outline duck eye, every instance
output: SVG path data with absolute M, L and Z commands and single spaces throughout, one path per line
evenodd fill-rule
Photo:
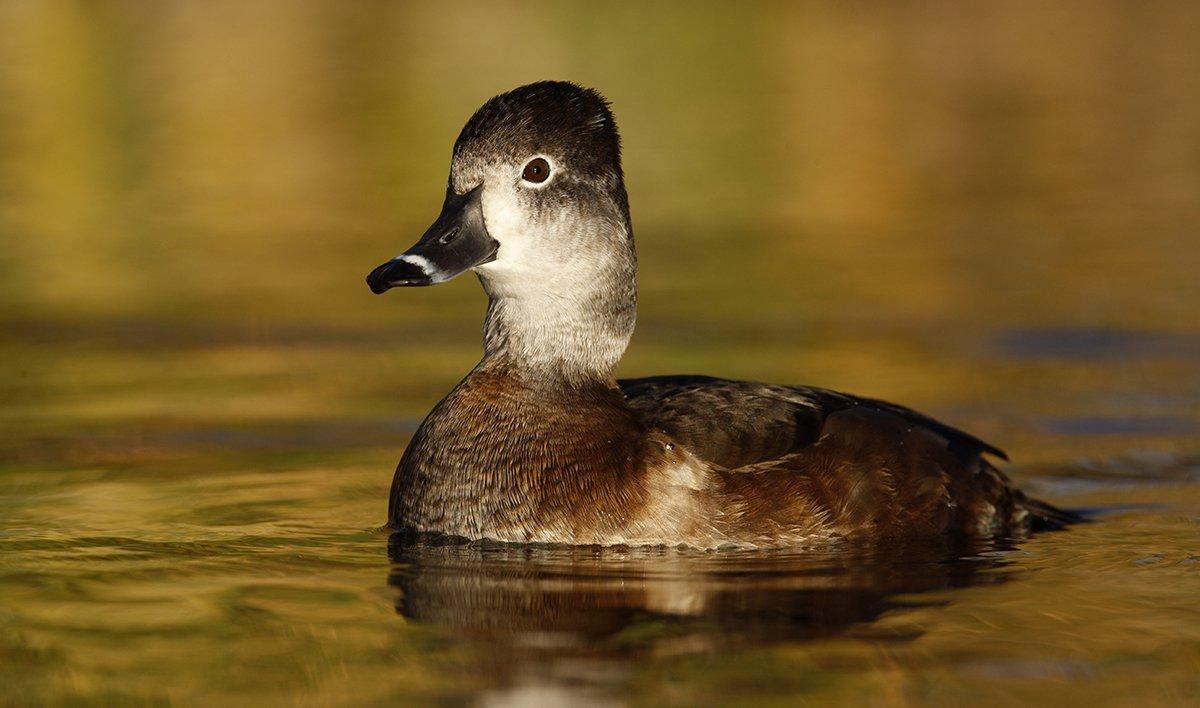
M 525 181 L 533 183 L 542 183 L 550 176 L 550 165 L 544 158 L 535 158 L 526 164 L 523 170 L 522 176 Z

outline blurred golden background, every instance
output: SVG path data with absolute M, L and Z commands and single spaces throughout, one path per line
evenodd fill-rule
M 218 699 L 278 687 L 295 700 L 364 699 L 395 655 L 361 654 L 364 645 L 418 662 L 422 650 L 375 591 L 388 571 L 379 536 L 391 470 L 416 422 L 477 360 L 484 299 L 474 279 L 374 298 L 362 281 L 370 268 L 413 243 L 440 208 L 452 142 L 471 112 L 489 96 L 537 79 L 572 79 L 610 98 L 621 130 L 641 271 L 640 325 L 621 372 L 628 376 L 688 372 L 825 386 L 903 402 L 967 428 L 1008 450 L 1035 490 L 1089 504 L 1176 502 L 1184 509 L 1079 536 L 1067 559 L 1103 558 L 1071 578 L 1050 576 L 1037 593 L 1007 585 L 1013 614 L 991 623 L 995 634 L 1041 636 L 1032 618 L 1049 592 L 1105 592 L 1093 579 L 1126 563 L 1101 554 L 1138 527 L 1146 552 L 1174 561 L 1196 556 L 1179 529 L 1194 528 L 1197 433 L 1200 428 L 1200 8 L 1195 2 L 469 2 L 92 2 L 0 0 L 0 501 L 9 572 L 0 576 L 0 656 L 12 657 L 17 699 Z M 962 611 L 934 659 L 891 657 L 828 687 L 828 695 L 883 700 L 896 685 L 971 686 L 978 674 L 954 672 L 962 638 L 993 636 Z M 1172 649 L 1138 648 L 1162 660 L 1164 695 L 1184 697 L 1200 653 L 1195 616 L 1163 614 L 1132 621 L 1137 630 L 1174 632 Z M 1196 597 L 1174 564 L 1168 583 L 1151 575 L 1094 599 L 1090 623 Z M 404 680 L 442 698 L 462 675 L 412 663 Z M 184 634 L 175 619 L 196 611 L 187 666 L 165 660 L 159 643 Z M 1086 691 L 1132 690 L 1141 674 L 1116 671 Z M 1112 658 L 1130 646 L 1112 627 L 1092 640 Z M 1095 476 L 1155 480 L 1137 490 L 1093 484 Z M 252 608 L 290 619 L 237 630 Z M 263 571 L 299 594 L 258 593 Z M 1088 654 L 1064 634 L 1048 655 Z M 279 675 L 225 665 L 257 656 Z M 146 673 L 145 686 L 120 682 L 129 667 Z M 79 544 L 115 554 L 79 561 Z M 312 560 L 300 574 L 285 561 L 300 552 Z M 314 634 L 297 645 L 296 621 Z
M 371 265 L 409 245 L 436 213 L 453 138 L 473 109 L 488 96 L 534 79 L 566 78 L 599 88 L 612 100 L 624 136 L 627 173 L 642 261 L 642 320 L 627 368 L 630 374 L 698 368 L 744 377 L 773 377 L 912 396 L 941 385 L 976 386 L 987 368 L 892 372 L 893 367 L 1014 330 L 1065 328 L 1093 332 L 1196 332 L 1200 207 L 1200 56 L 1195 41 L 1199 15 L 1190 3 L 922 3 L 902 8 L 886 4 L 755 3 L 629 4 L 487 2 L 452 13 L 436 3 L 239 2 L 171 3 L 8 2 L 0 6 L 0 227 L 3 235 L 0 322 L 17 340 L 104 349 L 168 349 L 111 385 L 126 389 L 103 412 L 131 417 L 172 413 L 183 403 L 177 390 L 166 400 L 143 388 L 146 365 L 201 348 L 242 362 L 216 362 L 225 381 L 251 360 L 289 389 L 287 401 L 243 400 L 242 413 L 287 416 L 334 399 L 356 409 L 373 380 L 409 363 L 438 367 L 428 392 L 441 390 L 473 361 L 481 298 L 471 278 L 434 290 L 371 298 L 360 281 Z M 69 356 L 60 368 L 28 372 L 51 397 L 77 359 Z M 354 375 L 324 385 L 312 377 L 350 365 Z M 185 414 L 229 403 L 223 389 Z M 342 344 L 356 351 L 335 367 L 325 356 Z M 404 374 L 393 386 L 419 385 Z

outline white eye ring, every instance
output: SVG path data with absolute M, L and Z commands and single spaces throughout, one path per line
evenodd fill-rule
M 546 156 L 536 155 L 528 160 L 522 169 L 522 179 L 526 186 L 539 189 L 545 187 L 551 180 L 556 171 L 554 164 Z

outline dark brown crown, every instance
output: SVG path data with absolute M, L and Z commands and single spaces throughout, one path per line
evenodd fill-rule
M 542 81 L 520 87 L 489 99 L 469 120 L 455 144 L 455 156 L 466 155 L 479 159 L 500 156 L 520 160 L 539 152 L 567 161 L 573 170 L 594 176 L 613 175 L 620 176 L 620 144 L 618 131 L 607 101 L 600 93 L 573 83 L 560 81 Z

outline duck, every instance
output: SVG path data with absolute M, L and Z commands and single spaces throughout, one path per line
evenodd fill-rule
M 771 384 L 695 375 L 618 379 L 615 371 L 635 329 L 637 264 L 619 135 L 610 104 L 599 92 L 568 81 L 539 81 L 490 98 L 470 117 L 453 146 L 445 198 L 439 216 L 411 248 L 373 269 L 366 280 L 372 292 L 439 284 L 471 270 L 488 296 L 481 361 L 432 409 L 413 435 L 395 471 L 389 497 L 387 527 L 394 532 L 482 542 L 592 546 L 675 546 L 699 549 L 812 547 L 849 540 L 937 537 L 1014 537 L 1036 530 L 1061 528 L 1076 520 L 1072 514 L 1023 494 L 990 459 L 1008 460 L 1004 452 L 974 436 L 903 406 L 815 387 Z

